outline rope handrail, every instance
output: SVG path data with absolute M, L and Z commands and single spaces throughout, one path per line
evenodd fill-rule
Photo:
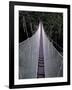
M 59 47 L 62 51 L 64 49 L 52 39 L 49 37 L 52 42 L 58 46 L 58 49 Z

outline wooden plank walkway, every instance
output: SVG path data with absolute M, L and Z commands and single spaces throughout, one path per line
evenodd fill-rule
M 38 65 L 37 78 L 44 78 L 45 77 L 44 64 L 44 60 L 43 47 L 43 43 L 42 30 L 42 25 L 41 23 L 41 27 L 40 40 L 39 53 Z

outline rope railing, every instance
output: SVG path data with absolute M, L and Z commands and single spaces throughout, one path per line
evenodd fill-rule
M 62 51 L 63 49 L 63 48 L 53 40 L 51 41 L 56 44 Z
M 50 41 L 56 45 L 62 52 L 63 50 L 63 48 L 57 43 L 52 39 L 49 37 Z

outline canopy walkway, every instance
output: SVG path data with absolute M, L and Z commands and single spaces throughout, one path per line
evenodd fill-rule
M 47 37 L 44 31 L 43 25 L 41 21 L 39 24 L 39 27 L 36 33 L 31 37 L 24 41 L 19 44 L 19 78 L 22 79 L 37 78 L 41 78 L 56 77 L 62 77 L 63 75 L 63 58 L 62 56 L 53 45 L 52 42 L 51 43 L 48 37 Z

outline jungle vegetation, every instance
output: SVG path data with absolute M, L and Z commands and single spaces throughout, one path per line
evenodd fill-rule
M 42 21 L 46 35 L 49 37 L 50 41 L 52 41 L 53 45 L 58 49 L 58 51 L 62 53 L 63 52 L 62 47 L 63 49 L 63 13 L 57 13 L 53 12 L 55 13 L 51 12 L 40 12 L 26 11 L 19 11 L 19 42 L 21 42 L 32 36 L 37 30 L 38 28 L 39 22 Z

